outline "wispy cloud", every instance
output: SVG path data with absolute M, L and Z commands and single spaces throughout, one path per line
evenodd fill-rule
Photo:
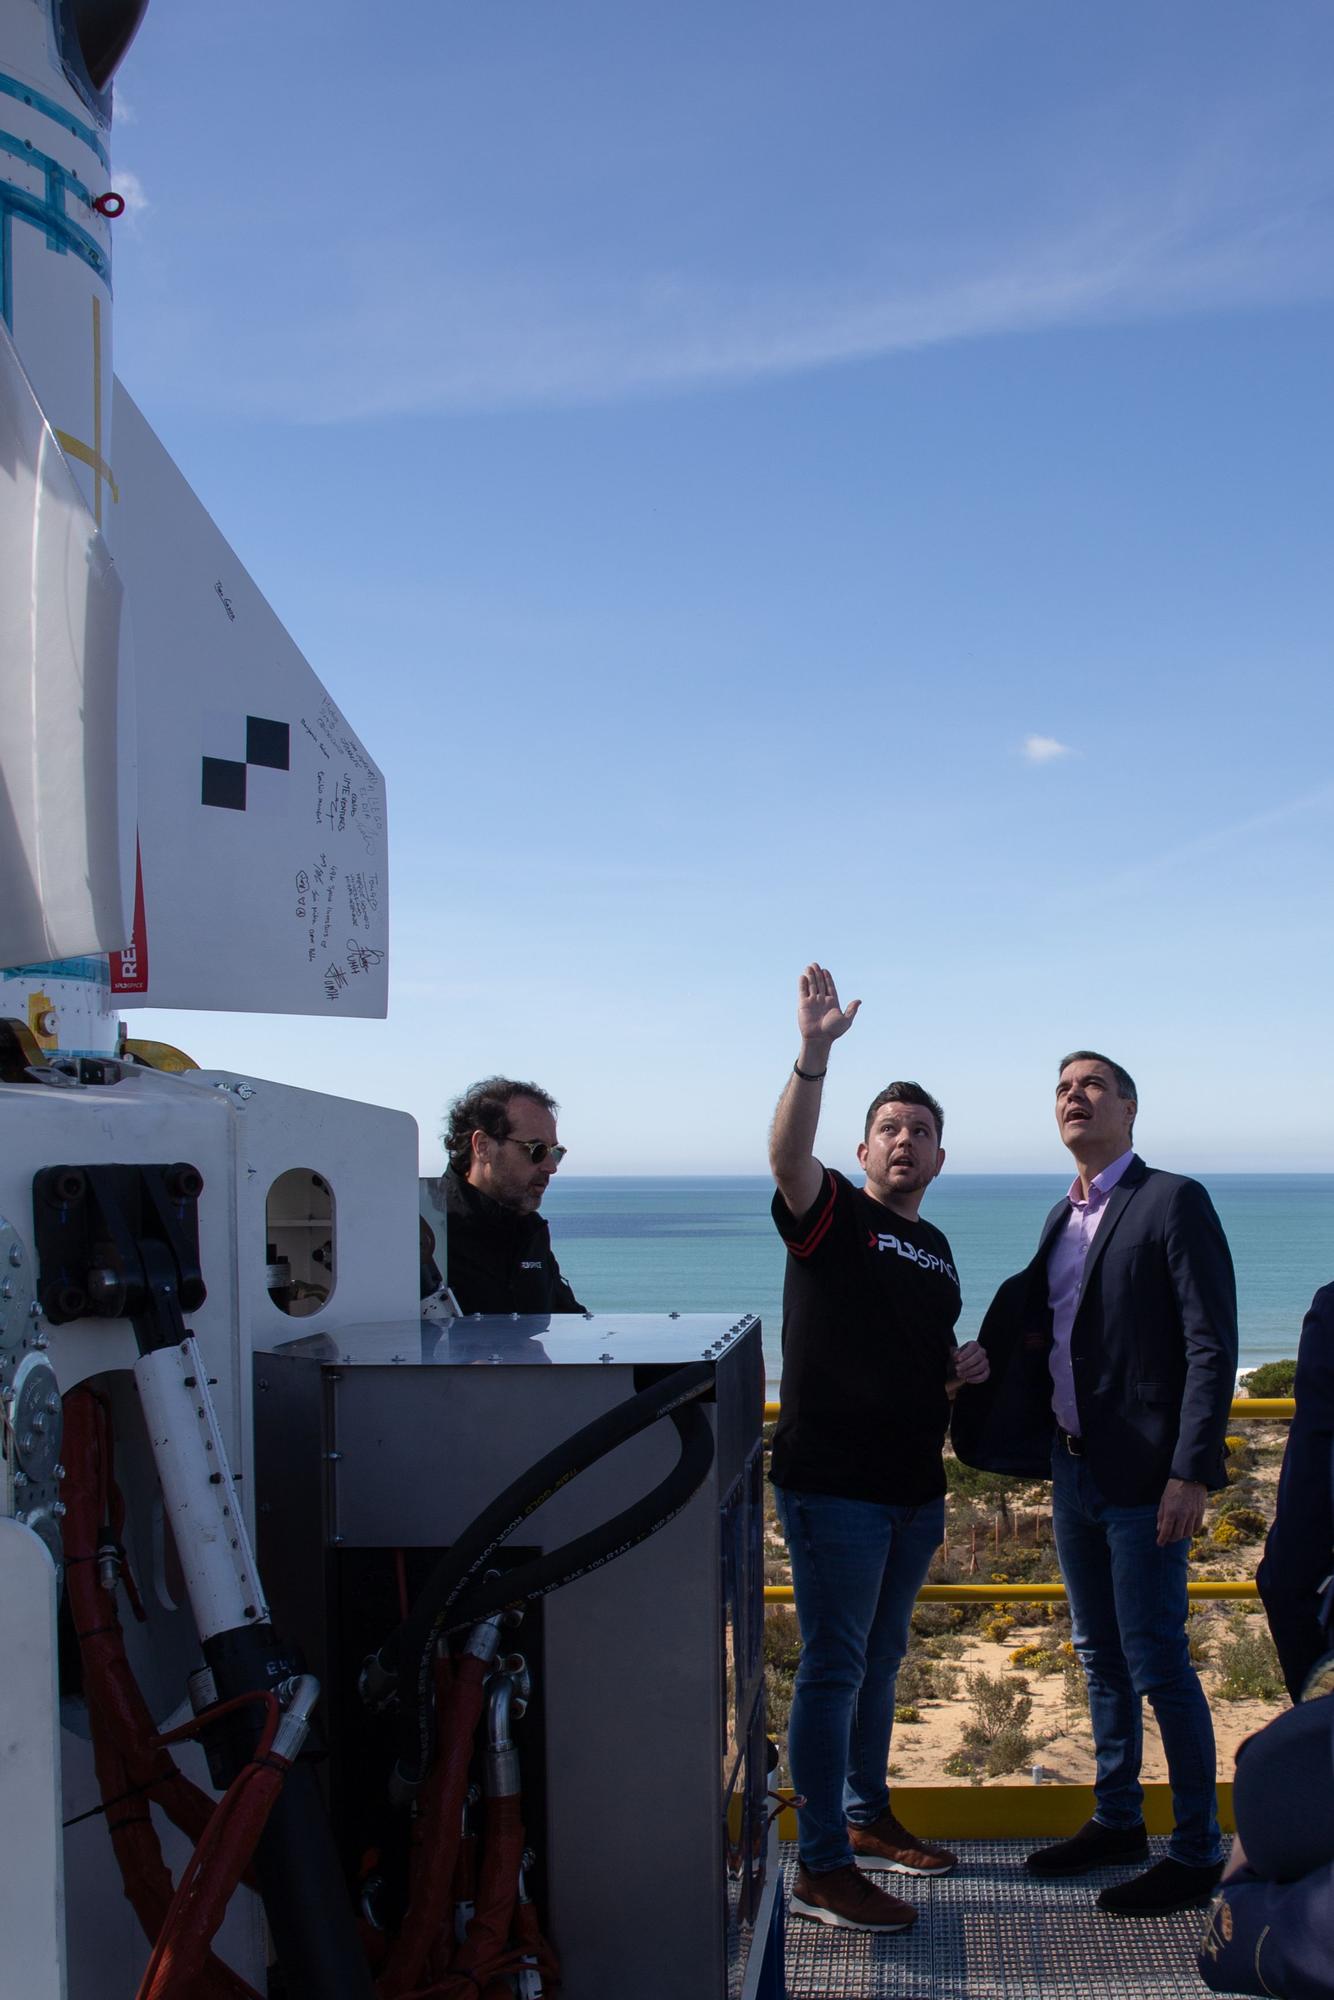
M 1230 848 L 1253 843 L 1260 836 L 1330 812 L 1334 807 L 1334 784 L 1325 784 L 1294 798 L 1207 831 L 1169 848 L 1107 878 L 1103 886 L 1108 892 L 1139 892 L 1150 882 L 1168 872 L 1177 877 L 1195 863 L 1207 860 Z
M 1022 754 L 1029 762 L 1041 764 L 1064 758 L 1072 754 L 1071 747 L 1051 736 L 1032 734 L 1025 738 L 1022 747 Z
M 247 271 L 211 327 L 203 355 L 176 338 L 185 300 L 160 297 L 135 331 L 139 370 L 186 397 L 199 381 L 250 414 L 314 423 L 469 409 L 577 405 L 722 387 L 873 360 L 946 343 L 1327 297 L 1334 293 L 1334 152 L 1309 114 L 1287 121 L 1273 102 L 1239 109 L 1214 104 L 1188 133 L 1156 133 L 1154 146 L 1108 153 L 1097 176 L 1069 160 L 1066 130 L 1048 133 L 1044 153 L 1054 166 L 1042 200 L 1004 207 L 977 224 L 966 178 L 956 191 L 955 223 L 919 237 L 912 205 L 860 210 L 833 247 L 790 235 L 780 255 L 740 233 L 726 258 L 717 254 L 717 230 L 694 241 L 674 213 L 657 234 L 618 212 L 582 222 L 576 208 L 559 243 L 537 239 L 504 207 L 455 210 L 436 239 L 353 192 L 332 235 L 278 227 L 283 257 L 261 273 L 265 313 L 250 312 L 257 240 L 250 205 L 236 203 L 242 237 L 218 237 L 219 267 Z M 890 151 L 881 164 L 891 186 L 896 162 Z M 338 303 L 312 314 L 312 298 Z
M 145 192 L 140 178 L 133 170 L 117 165 L 113 174 L 115 191 L 123 197 L 125 204 L 125 212 L 133 218 L 147 213 L 152 206 Z

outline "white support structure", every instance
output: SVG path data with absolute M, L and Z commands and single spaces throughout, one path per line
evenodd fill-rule
M 63 1836 L 61 1820 L 56 1620 L 56 1571 L 49 1552 L 36 1534 L 12 1519 L 0 1517 L 0 1677 L 6 1726 L 0 1736 L 0 1794 L 5 1814 L 5 1865 L 0 1871 L 0 1939 L 4 1939 L 4 1992 L 28 2000 L 63 2000 L 66 1992 Z
M 266 1621 L 269 1616 L 197 1343 L 192 1336 L 181 1343 L 143 1356 L 133 1367 L 164 1499 L 200 1641 Z

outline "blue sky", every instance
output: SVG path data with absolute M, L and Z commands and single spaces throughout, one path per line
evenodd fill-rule
M 118 371 L 388 776 L 393 974 L 387 1024 L 142 1014 L 136 1018 L 204 1061 L 412 1110 L 431 1166 L 445 1099 L 488 1070 L 534 1075 L 561 1098 L 570 1172 L 760 1171 L 767 1118 L 792 1056 L 795 975 L 815 955 L 865 1004 L 830 1082 L 822 1151 L 846 1162 L 868 1097 L 891 1075 L 917 1075 L 944 1099 L 956 1169 L 1060 1168 L 1049 1103 L 1055 1059 L 1073 1044 L 1105 1047 L 1139 1078 L 1143 1150 L 1162 1164 L 1221 1170 L 1334 1169 L 1331 1063 L 1331 338 L 1334 316 L 1334 11 L 1319 3 L 946 4 L 531 0 L 171 8 L 158 0 L 118 81 L 117 180 L 133 197 L 116 242 Z

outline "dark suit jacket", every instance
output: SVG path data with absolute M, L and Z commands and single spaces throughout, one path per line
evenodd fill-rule
M 1318 1599 L 1319 1588 L 1334 1566 L 1334 1358 L 1334 1284 L 1318 1290 L 1302 1326 L 1295 1386 L 1296 1410 L 1288 1438 L 1278 1490 L 1276 1514 L 1256 1577 L 1289 1692 L 1296 1701 L 1309 1671 L 1327 1648 Z
M 1088 1256 L 1070 1343 L 1076 1395 L 1090 1471 L 1107 1500 L 1120 1505 L 1153 1504 L 1171 1476 L 1217 1488 L 1225 1483 L 1224 1439 L 1237 1366 L 1237 1317 L 1234 1273 L 1226 1239 L 1207 1192 L 1195 1181 L 1147 1167 L 1137 1155 L 1111 1194 Z M 1049 1365 L 1053 1323 L 1047 1295 L 1047 1259 L 1070 1210 L 1064 1198 L 1049 1212 L 1033 1263 L 999 1289 L 979 1336 L 993 1365 L 990 1382 L 960 1391 L 950 1427 L 956 1453 L 968 1464 L 1029 1477 L 1049 1477 L 1053 1422 Z

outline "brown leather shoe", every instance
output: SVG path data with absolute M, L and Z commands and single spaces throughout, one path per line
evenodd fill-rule
M 869 1827 L 849 1826 L 848 1831 L 857 1867 L 866 1870 L 884 1870 L 922 1877 L 946 1874 L 957 1865 L 957 1855 L 943 1847 L 919 1839 L 904 1828 L 891 1811 L 887 1811 Z
M 789 1903 L 790 1914 L 836 1927 L 873 1932 L 903 1932 L 918 1920 L 915 1908 L 866 1881 L 854 1866 L 849 1866 L 811 1876 L 799 1865 Z

